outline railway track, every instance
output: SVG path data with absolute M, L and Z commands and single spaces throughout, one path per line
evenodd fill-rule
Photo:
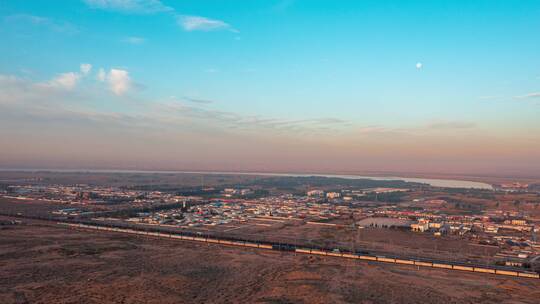
M 199 242 L 231 246 L 254 248 L 266 250 L 283 251 L 309 255 L 333 257 L 391 264 L 397 264 L 457 271 L 480 273 L 535 279 L 540 279 L 540 273 L 525 271 L 520 269 L 501 266 L 491 266 L 474 263 L 463 263 L 414 257 L 400 256 L 386 253 L 369 251 L 364 250 L 353 252 L 344 248 L 333 248 L 290 243 L 251 239 L 222 235 L 201 234 L 200 232 L 186 231 L 168 231 L 158 227 L 141 227 L 121 222 L 115 223 L 97 223 L 93 221 L 84 219 L 62 219 L 51 217 L 25 215 L 18 213 L 10 213 L 0 212 L 0 215 L 12 217 L 46 221 L 55 223 L 70 228 L 115 232 L 188 241 Z
M 80 223 L 58 222 L 58 224 L 72 228 L 79 229 L 85 229 L 123 233 L 179 240 L 240 247 L 255 248 L 265 250 L 283 251 L 301 254 L 319 256 L 326 256 L 340 258 L 361 260 L 371 262 L 377 262 L 391 264 L 397 264 L 457 271 L 498 275 L 516 277 L 535 279 L 540 279 L 540 274 L 538 273 L 500 267 L 493 267 L 482 265 L 422 259 L 413 259 L 405 257 L 389 256 L 383 256 L 366 252 L 349 252 L 336 249 L 308 247 L 293 244 L 270 242 L 264 242 L 234 238 L 222 238 L 206 235 L 200 235 L 196 233 L 186 231 L 177 233 L 120 227 L 103 226 L 92 224 Z

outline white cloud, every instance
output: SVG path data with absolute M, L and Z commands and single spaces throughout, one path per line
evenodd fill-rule
M 176 17 L 178 25 L 187 31 L 203 31 L 226 30 L 237 33 L 240 32 L 224 21 L 200 16 L 183 15 L 179 15 L 174 8 L 165 5 L 159 0 L 83 0 L 87 5 L 95 9 L 98 9 L 128 13 L 148 14 L 155 13 L 169 13 Z M 135 44 L 142 44 L 146 39 L 139 37 L 126 37 L 123 42 Z
M 41 28 L 45 28 L 53 31 L 62 33 L 67 34 L 75 34 L 79 32 L 76 26 L 68 22 L 62 21 L 58 21 L 48 18 L 39 16 L 24 14 L 17 14 L 15 15 L 11 15 L 4 18 L 4 21 L 10 24 L 16 25 L 19 24 L 24 24 L 33 26 Z
M 80 66 L 80 70 L 83 75 L 87 75 L 91 70 L 92 69 L 92 65 L 87 63 L 82 63 Z
M 58 76 L 49 81 L 46 85 L 52 88 L 71 90 L 76 86 L 80 78 L 80 75 L 76 73 L 72 72 L 68 72 L 68 73 L 59 74 Z
M 122 40 L 123 42 L 136 45 L 143 44 L 146 40 L 146 39 L 141 37 L 131 36 L 132 37 L 127 37 Z
M 102 68 L 100 68 L 98 72 L 97 77 L 98 81 L 103 82 L 106 80 L 106 73 L 104 69 Z
M 100 9 L 114 11 L 129 13 L 146 14 L 165 12 L 170 12 L 174 10 L 174 9 L 165 5 L 159 0 L 84 0 L 85 3 L 91 7 L 96 9 Z
M 47 88 L 62 90 L 73 90 L 81 79 L 83 77 L 87 75 L 92 69 L 92 65 L 88 63 L 81 63 L 80 66 L 80 72 L 68 72 L 59 74 L 47 82 L 37 84 L 42 87 Z
M 119 96 L 124 94 L 132 87 L 132 83 L 128 71 L 120 69 L 116 69 L 112 68 L 107 73 L 103 68 L 99 68 L 97 75 L 97 80 L 101 82 L 107 82 L 109 88 L 114 94 Z
M 416 69 L 422 69 L 423 68 L 423 64 L 421 62 L 417 62 L 416 65 Z
M 22 78 L 12 75 L 0 75 L 0 105 L 16 106 L 23 107 L 27 106 L 36 107 L 40 109 L 48 108 L 53 109 L 68 96 L 73 96 L 79 77 L 78 73 L 64 73 L 57 76 L 46 82 L 35 82 L 26 78 Z
M 120 96 L 124 94 L 128 91 L 131 86 L 131 81 L 127 71 L 119 69 L 110 69 L 110 70 L 107 76 L 107 80 L 109 84 L 111 91 L 115 94 Z
M 219 20 L 210 19 L 205 17 L 197 16 L 192 16 L 182 15 L 177 17 L 177 22 L 184 30 L 189 31 L 202 31 L 225 30 L 229 30 L 235 32 L 239 32 L 233 28 L 228 24 L 223 21 Z
M 173 97 L 165 102 L 153 100 L 138 99 L 138 103 L 129 103 L 130 113 L 102 111 L 99 107 L 95 108 L 95 101 L 108 97 L 93 88 L 81 87 L 74 91 L 52 89 L 44 84 L 10 75 L 0 75 L 0 123 L 4 116 L 13 117 L 13 114 L 31 117 L 31 121 L 42 119 L 46 121 L 53 119 L 79 123 L 85 120 L 92 121 L 112 120 L 116 123 L 124 123 L 130 126 L 137 124 L 141 126 L 178 126 L 191 128 L 195 125 L 204 128 L 217 128 L 219 132 L 223 127 L 249 133 L 265 130 L 279 134 L 288 134 L 292 132 L 306 134 L 333 133 L 346 128 L 350 126 L 348 122 L 340 119 L 326 118 L 300 119 L 296 120 L 262 117 L 212 109 L 209 105 L 212 101 L 201 99 L 189 99 L 194 105 L 185 105 Z M 131 86 L 128 72 L 120 69 L 111 69 L 106 75 L 106 84 L 110 84 L 110 89 L 117 94 L 124 93 Z M 78 102 L 73 102 L 75 96 Z M 187 102 L 188 98 L 181 98 Z

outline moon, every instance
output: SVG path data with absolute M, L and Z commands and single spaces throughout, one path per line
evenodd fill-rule
M 423 65 L 421 62 L 417 62 L 416 65 L 416 69 L 422 69 Z

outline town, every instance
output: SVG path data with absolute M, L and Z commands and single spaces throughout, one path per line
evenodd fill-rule
M 306 177 L 297 188 L 287 191 L 260 182 L 247 186 L 216 185 L 164 190 L 135 187 L 81 184 L 48 184 L 40 181 L 5 183 L 0 191 L 3 215 L 29 215 L 64 220 L 82 219 L 98 223 L 110 224 L 119 223 L 140 227 L 152 227 L 210 235 L 262 238 L 279 242 L 290 242 L 311 245 L 323 245 L 339 248 L 353 248 L 387 254 L 397 252 L 408 256 L 505 266 L 537 271 L 540 263 L 540 243 L 537 238 L 540 227 L 540 194 L 519 184 L 497 185 L 493 190 L 447 189 L 414 184 L 399 184 L 399 188 L 385 185 L 373 187 L 359 187 L 348 185 L 338 188 L 334 180 L 326 187 L 312 187 L 313 181 Z M 29 201 L 34 207 L 27 210 L 23 208 Z M 272 182 L 279 184 L 279 178 Z

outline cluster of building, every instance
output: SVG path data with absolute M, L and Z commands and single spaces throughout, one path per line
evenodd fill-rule
M 118 187 L 114 187 L 94 186 L 82 184 L 76 185 L 49 185 L 45 186 L 35 185 L 22 185 L 8 186 L 0 196 L 7 198 L 21 200 L 32 200 L 71 205 L 75 208 L 81 208 L 85 209 L 98 206 L 115 208 L 115 206 L 132 207 L 141 207 L 162 204 L 174 203 L 186 199 L 184 196 L 180 196 L 173 193 L 156 191 L 131 190 Z M 54 214 L 71 215 L 79 215 L 79 212 L 64 212 L 59 210 Z
M 318 189 L 307 191 L 306 195 L 309 197 L 318 198 L 325 198 L 331 200 L 341 200 L 347 202 L 354 201 L 354 200 L 365 196 L 372 193 L 375 194 L 379 194 L 397 192 L 405 192 L 410 191 L 409 189 L 391 188 L 383 188 L 380 187 L 376 188 L 371 188 L 358 190 L 354 190 L 346 189 L 338 191 L 326 191 Z
M 311 189 L 303 195 L 282 194 L 265 196 L 258 198 L 248 198 L 256 191 L 248 188 L 226 188 L 218 191 L 210 198 L 183 196 L 169 192 L 130 190 L 113 187 L 103 187 L 84 185 L 52 185 L 46 186 L 24 185 L 6 187 L 0 195 L 9 198 L 22 199 L 45 200 L 72 205 L 52 212 L 53 214 L 65 216 L 92 215 L 88 210 L 83 210 L 85 205 L 120 204 L 135 207 L 184 202 L 182 207 L 171 209 L 165 208 L 152 212 L 140 212 L 135 216 L 124 220 L 135 223 L 181 227 L 217 226 L 252 221 L 302 220 L 306 222 L 329 222 L 336 220 L 349 223 L 349 219 L 356 219 L 355 225 L 360 228 L 398 228 L 419 233 L 429 233 L 437 237 L 450 236 L 465 238 L 480 245 L 500 247 L 499 257 L 512 265 L 517 265 L 540 254 L 540 242 L 535 238 L 540 229 L 540 219 L 535 219 L 523 213 L 497 210 L 489 210 L 477 215 L 464 215 L 446 214 L 441 211 L 447 202 L 439 199 L 433 200 L 414 199 L 407 203 L 394 203 L 380 204 L 367 202 L 361 198 L 367 195 L 409 191 L 408 189 L 384 188 L 332 190 Z M 197 202 L 186 206 L 186 201 Z
M 430 233 L 436 236 L 455 235 L 465 238 L 474 243 L 485 246 L 495 246 L 502 250 L 496 256 L 510 266 L 521 266 L 527 262 L 529 258 L 540 255 L 540 243 L 536 236 L 540 229 L 540 219 L 534 219 L 520 212 L 488 211 L 481 215 L 447 215 L 440 212 L 434 212 L 427 210 L 404 210 L 400 208 L 386 206 L 365 211 L 364 213 L 370 220 L 365 219 L 359 222 L 360 226 L 369 227 L 376 227 L 409 229 L 414 232 L 423 233 Z
M 255 192 L 251 189 L 247 188 L 225 188 L 222 192 L 223 196 L 230 198 L 230 197 L 243 196 L 247 196 L 252 194 Z
M 130 221 L 151 224 L 197 227 L 205 225 L 212 226 L 227 224 L 234 222 L 244 222 L 256 219 L 264 219 L 268 220 L 277 219 L 298 219 L 321 220 L 328 220 L 336 218 L 346 212 L 347 207 L 328 203 L 317 203 L 313 199 L 306 197 L 293 197 L 289 195 L 283 196 L 275 196 L 249 200 L 243 199 L 211 199 L 205 204 L 199 204 L 190 207 L 183 211 L 179 209 L 174 209 L 150 213 L 139 213 L 137 217 L 128 219 Z

